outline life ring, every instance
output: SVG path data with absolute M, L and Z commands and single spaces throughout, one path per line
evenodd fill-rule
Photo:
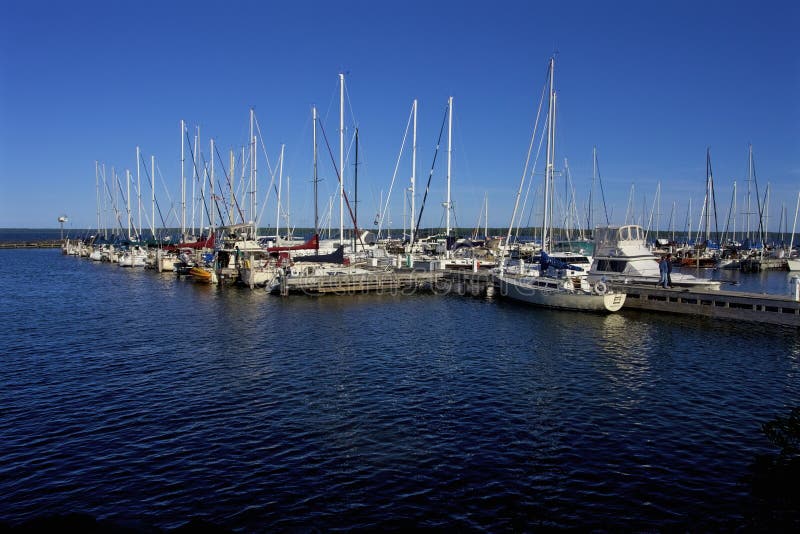
M 607 288 L 606 284 L 602 281 L 599 281 L 594 284 L 594 289 L 597 294 L 602 296 L 606 294 L 608 288 Z

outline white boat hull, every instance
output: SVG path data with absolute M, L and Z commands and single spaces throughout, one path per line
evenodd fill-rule
M 789 271 L 800 271 L 800 258 L 793 258 L 787 260 L 788 267 Z
M 499 286 L 501 295 L 516 300 L 539 306 L 571 310 L 601 312 L 615 312 L 622 308 L 626 297 L 625 293 L 617 293 L 609 292 L 604 294 L 592 293 L 579 290 L 565 290 L 554 280 L 553 287 L 547 287 L 543 285 L 541 280 L 535 281 L 533 277 L 517 277 L 505 275 L 495 275 L 495 280 Z

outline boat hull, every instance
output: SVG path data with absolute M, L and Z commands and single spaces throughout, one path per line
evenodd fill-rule
M 213 282 L 213 274 L 214 274 L 211 270 L 201 267 L 192 267 L 189 271 L 189 276 L 195 281 L 201 283 L 209 283 L 209 284 Z
M 499 287 L 501 296 L 539 306 L 570 310 L 600 312 L 604 313 L 615 312 L 622 308 L 626 297 L 624 293 L 609 292 L 604 294 L 590 293 L 582 291 L 569 291 L 557 287 L 551 288 L 533 284 L 529 277 L 516 278 L 503 275 L 496 275 L 495 280 Z

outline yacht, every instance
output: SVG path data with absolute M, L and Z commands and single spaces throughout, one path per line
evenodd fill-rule
M 588 275 L 589 281 L 603 281 L 611 283 L 658 284 L 660 279 L 659 265 L 657 258 L 647 246 L 645 240 L 645 231 L 637 225 L 598 227 L 595 231 L 595 246 L 594 257 Z M 685 288 L 718 290 L 722 282 L 686 274 L 673 272 L 671 276 L 672 286 Z

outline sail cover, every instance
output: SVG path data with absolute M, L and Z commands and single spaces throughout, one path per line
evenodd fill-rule
M 576 271 L 583 271 L 583 268 L 573 265 L 564 262 L 557 258 L 552 257 L 548 255 L 542 250 L 540 262 L 543 270 L 551 266 L 557 269 L 568 269 Z

